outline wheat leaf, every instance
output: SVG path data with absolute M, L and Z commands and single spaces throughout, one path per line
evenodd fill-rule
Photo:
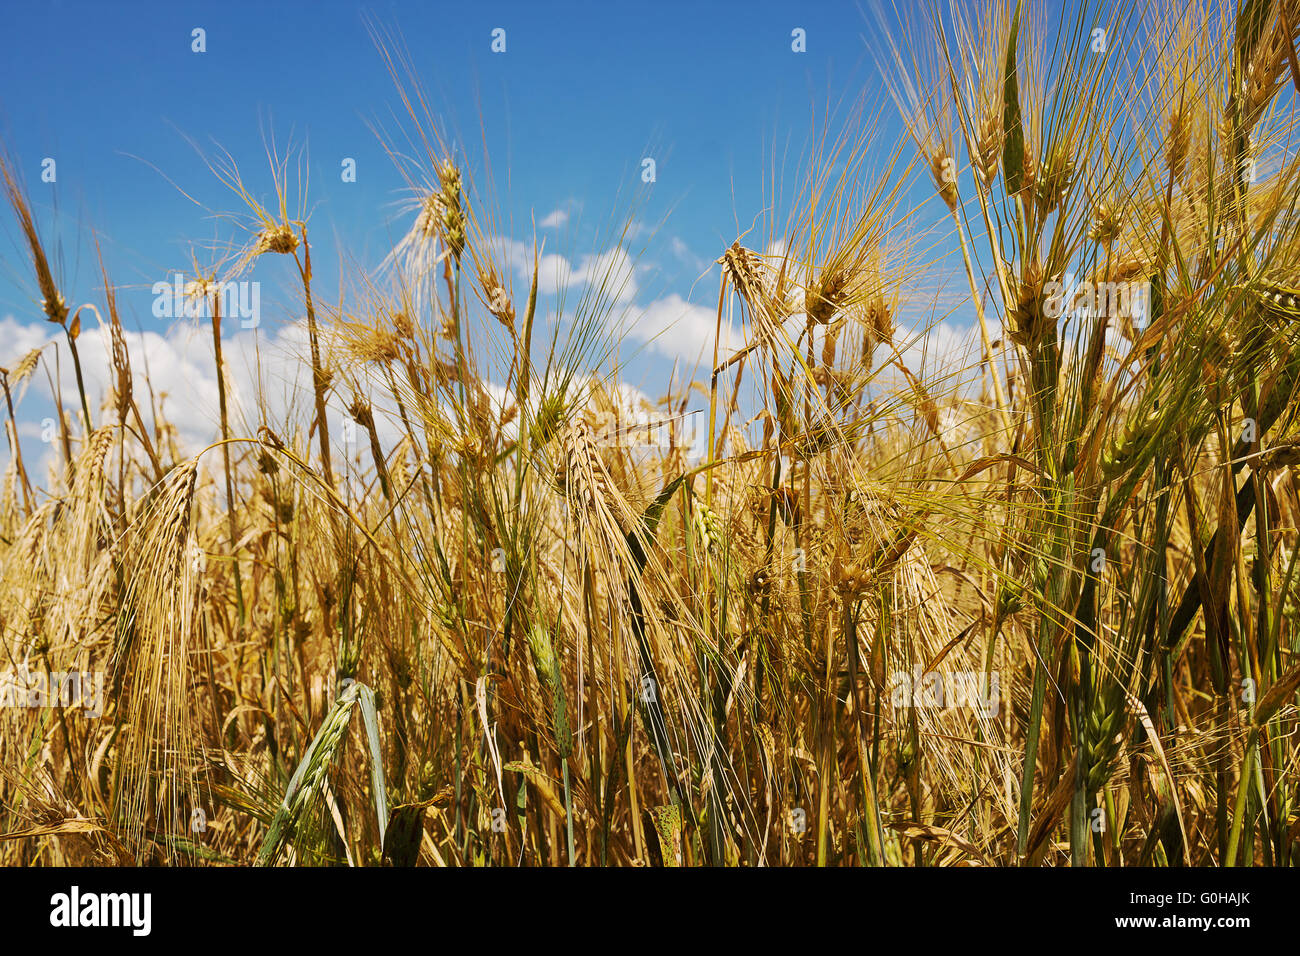
M 1003 154 L 1003 170 L 1007 193 L 1014 196 L 1023 188 L 1025 145 L 1017 78 L 1017 52 L 1020 21 L 1021 1 L 1017 1 L 1008 42 L 1003 89 L 1003 124 L 1005 139 Z

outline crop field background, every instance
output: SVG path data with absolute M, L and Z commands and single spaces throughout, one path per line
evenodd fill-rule
M 476 150 L 505 119 L 486 103 L 471 124 L 444 121 L 440 91 L 483 80 L 437 73 L 403 22 L 323 9 L 370 44 L 370 61 L 329 67 L 384 75 L 389 101 L 372 104 L 374 142 L 403 185 L 370 212 L 392 224 L 384 243 L 333 226 L 314 202 L 323 176 L 345 187 L 360 167 L 313 145 L 282 111 L 253 152 L 207 140 L 201 113 L 176 119 L 187 141 L 152 181 L 158 194 L 188 201 L 200 176 L 212 186 L 193 218 L 193 243 L 143 281 L 114 278 L 114 224 L 89 212 L 70 229 L 53 202 L 76 162 L 0 138 L 7 320 L 0 321 L 0 392 L 7 450 L 0 479 L 0 862 L 9 865 L 684 866 L 1289 866 L 1300 863 L 1300 547 L 1300 210 L 1296 125 L 1300 0 L 1068 3 L 957 1 L 836 9 L 866 66 L 864 79 L 800 122 L 804 150 L 728 141 L 730 163 L 763 173 L 761 194 L 729 196 L 677 311 L 689 317 L 689 357 L 658 378 L 637 364 L 685 327 L 633 304 L 643 237 L 692 212 L 687 192 L 650 227 L 641 212 L 673 185 L 665 145 L 628 159 L 614 211 L 591 237 L 542 225 L 547 198 L 521 194 L 531 143 Z M 213 377 L 167 360 L 139 317 L 189 333 Z M 765 10 L 773 55 L 813 57 L 821 33 Z M 513 56 L 528 40 L 507 15 L 473 32 L 485 55 Z M 215 55 L 219 32 L 184 28 L 173 41 L 186 56 Z M 212 416 L 199 433 L 172 416 L 192 390 Z M 267 68 L 311 70 L 300 46 Z M 761 101 L 762 79 L 741 73 L 729 81 Z

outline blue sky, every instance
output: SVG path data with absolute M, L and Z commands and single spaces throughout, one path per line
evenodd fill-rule
M 230 241 L 238 232 L 211 213 L 240 208 L 193 148 L 227 150 L 261 199 L 272 199 L 264 144 L 303 146 L 310 175 L 308 196 L 317 286 L 326 298 L 335 296 L 338 251 L 366 266 L 376 266 L 411 222 L 394 208 L 405 184 L 372 128 L 396 130 L 401 101 L 366 26 L 367 19 L 401 35 L 443 130 L 482 188 L 485 141 L 501 231 L 517 242 L 531 239 L 530 216 L 556 224 L 538 231 L 552 251 L 579 265 L 583 256 L 608 251 L 610 227 L 639 194 L 639 240 L 628 245 L 640 256 L 633 305 L 713 311 L 717 293 L 716 258 L 763 210 L 773 177 L 791 187 L 813 144 L 814 123 L 842 117 L 861 94 L 881 143 L 892 146 L 900 134 L 897 113 L 877 78 L 871 14 L 857 3 L 604 3 L 70 2 L 10 5 L 0 46 L 0 138 L 35 203 L 44 238 L 62 257 L 61 281 L 71 304 L 104 300 L 91 234 L 98 238 L 129 329 L 165 335 L 170 322 L 151 316 L 152 284 L 188 267 L 194 241 Z M 0 211 L 0 365 L 41 331 L 39 299 L 12 215 Z M 632 383 L 658 395 L 675 361 L 690 371 L 696 358 L 688 339 L 648 350 L 623 372 Z M 267 327 L 291 317 L 298 306 L 289 270 L 260 267 Z M 656 159 L 656 183 L 639 193 L 644 157 Z M 340 181 L 342 158 L 356 159 L 357 182 Z M 40 181 L 45 158 L 56 160 L 57 182 Z M 193 53 L 191 30 L 204 29 L 207 52 Z M 495 28 L 506 30 L 506 53 L 491 52 Z M 806 30 L 806 53 L 792 51 L 793 29 Z

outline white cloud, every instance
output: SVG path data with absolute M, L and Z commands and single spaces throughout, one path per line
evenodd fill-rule
M 28 353 L 48 341 L 56 326 L 46 323 L 25 325 L 19 322 L 10 314 L 0 320 L 0 367 L 11 368 Z
M 566 256 L 555 253 L 543 253 L 538 260 L 538 289 L 541 294 L 552 295 L 583 287 L 604 285 L 606 295 L 618 302 L 629 301 L 637 291 L 635 263 L 630 254 L 620 245 L 603 252 L 583 255 L 576 264 Z M 530 244 L 504 236 L 491 236 L 486 244 L 502 266 L 524 284 L 532 282 L 533 249 Z
M 696 255 L 680 237 L 674 236 L 669 241 L 669 249 L 672 255 L 692 269 L 703 273 L 711 271 L 714 266 L 714 262 L 701 256 Z
M 712 362 L 715 330 L 718 334 L 719 358 L 725 358 L 744 345 L 744 329 L 736 327 L 724 320 L 719 330 L 715 310 L 689 302 L 675 293 L 642 307 L 632 307 L 622 314 L 622 331 L 635 340 L 648 343 L 650 347 L 667 356 L 691 362 Z
M 559 208 L 546 215 L 538 224 L 539 227 L 545 229 L 555 229 L 565 226 L 569 220 L 570 214 L 566 208 Z
M 162 407 L 162 417 L 176 429 L 182 452 L 196 452 L 217 438 L 220 428 L 219 394 L 210 327 L 193 323 L 181 323 L 164 333 L 123 331 L 132 369 L 134 398 L 147 426 L 153 429 L 150 396 Z M 312 414 L 308 335 L 305 323 L 291 323 L 270 332 L 243 331 L 223 339 L 227 398 L 231 431 L 238 437 L 252 437 L 264 422 L 287 440 L 297 428 L 304 434 Z M 80 408 L 80 398 L 61 330 L 46 323 L 24 324 L 10 318 L 0 320 L 0 366 L 11 367 L 33 348 L 59 342 L 63 375 L 60 384 L 62 406 L 71 414 Z M 83 314 L 83 331 L 77 342 L 92 418 L 101 422 L 100 405 L 110 394 L 114 378 L 108 332 Z M 351 457 L 369 445 L 363 431 L 350 425 L 345 409 L 351 395 L 340 388 L 327 408 L 331 437 L 341 457 Z M 43 371 L 33 381 L 34 388 L 17 410 L 21 434 L 26 440 L 40 435 L 39 421 L 51 412 Z M 387 419 L 375 398 L 376 425 L 383 447 L 390 448 L 401 438 L 397 427 Z M 46 362 L 53 362 L 53 346 L 46 348 Z M 350 447 L 344 443 L 349 433 L 355 441 Z
M 578 267 L 572 273 L 573 284 L 587 286 L 604 284 L 606 295 L 619 302 L 631 301 L 637 290 L 634 261 L 625 249 L 620 246 L 599 254 L 583 256 Z
M 675 293 L 642 306 L 633 305 L 639 287 L 636 262 L 625 248 L 620 245 L 599 253 L 583 255 L 577 262 L 557 253 L 544 253 L 538 260 L 538 287 L 541 294 L 552 295 L 565 291 L 603 286 L 605 300 L 618 306 L 617 314 L 611 316 L 611 325 L 639 343 L 645 343 L 661 354 L 693 363 L 700 360 L 711 361 L 717 313 L 712 309 L 689 302 Z M 527 243 L 500 235 L 489 237 L 488 243 L 502 267 L 524 283 L 532 281 L 533 248 Z M 720 330 L 719 355 L 725 356 L 744 345 L 744 330 L 725 322 Z
M 927 378 L 968 368 L 980 361 L 982 354 L 978 330 L 942 322 L 926 328 L 895 330 L 894 343 L 901 348 L 903 363 L 918 377 Z
M 944 321 L 926 328 L 900 329 L 895 331 L 894 342 L 899 349 L 902 362 L 933 394 L 973 399 L 981 394 L 985 381 L 984 355 L 978 325 L 963 326 Z M 1015 369 L 1017 362 L 1015 351 L 1008 339 L 1002 337 L 1000 346 L 995 348 L 998 376 L 1005 390 L 1008 368 Z M 880 379 L 881 383 L 891 381 L 896 373 L 886 372 Z M 877 363 L 885 359 L 887 352 L 883 347 L 877 351 Z M 998 330 L 990 329 L 991 335 L 997 339 Z

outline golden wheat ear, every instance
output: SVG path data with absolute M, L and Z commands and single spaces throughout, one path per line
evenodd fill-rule
M 194 692 L 195 657 L 207 652 L 200 619 L 204 555 L 198 547 L 193 520 L 199 476 L 198 457 L 174 468 L 154 491 L 152 499 L 125 535 L 122 544 L 124 587 L 111 663 L 118 721 L 121 726 L 115 817 L 136 848 L 151 838 L 170 851 L 184 830 L 191 809 L 200 805 L 199 794 L 204 767 L 203 741 Z

